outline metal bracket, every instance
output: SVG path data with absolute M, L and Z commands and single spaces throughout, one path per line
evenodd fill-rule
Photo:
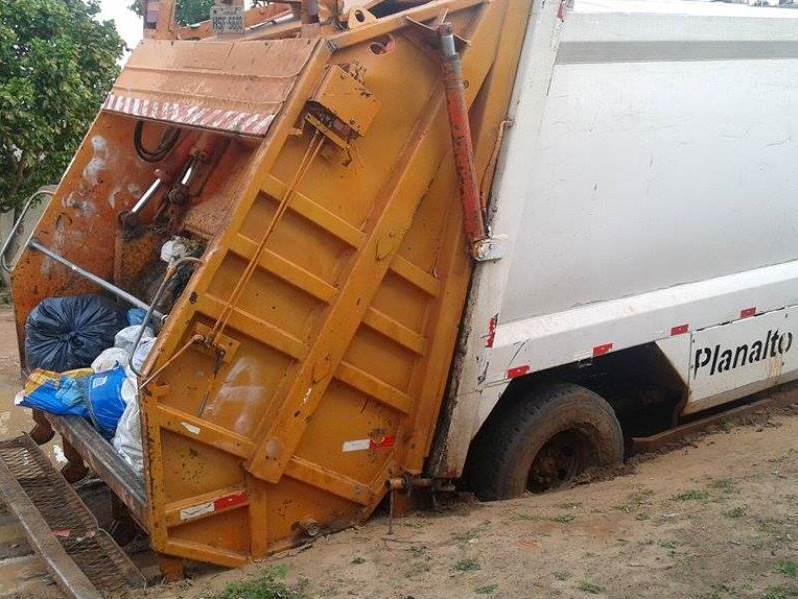
M 444 9 L 438 16 L 426 23 L 412 19 L 411 17 L 405 17 L 407 21 L 411 26 L 411 29 L 419 33 L 424 42 L 431 46 L 436 47 L 439 45 L 438 29 L 445 21 L 449 11 Z M 455 33 L 452 33 L 455 46 L 455 50 L 459 53 L 471 45 L 470 41 Z
M 377 17 L 367 9 L 357 7 L 359 8 L 354 8 L 349 12 L 347 20 L 347 27 L 349 30 L 353 30 L 363 26 L 372 24 L 377 22 Z
M 309 110 L 305 118 L 314 127 L 340 147 L 348 149 L 352 139 L 366 134 L 381 107 L 381 102 L 363 83 L 364 67 L 353 62 L 347 70 L 337 65 L 328 65 L 319 87 L 309 101 Z
M 240 346 L 240 342 L 224 334 L 217 334 L 215 340 L 211 334 L 213 328 L 202 323 L 197 323 L 195 327 L 195 334 L 203 337 L 206 341 L 202 344 L 196 346 L 197 350 L 208 355 L 221 362 L 228 364 L 232 363 Z
M 480 240 L 476 242 L 472 245 L 472 255 L 475 260 L 479 262 L 483 262 L 498 261 L 504 257 L 506 250 L 506 245 L 509 238 L 505 235 L 499 235 Z

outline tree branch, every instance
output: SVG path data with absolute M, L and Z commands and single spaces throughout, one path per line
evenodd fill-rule
M 23 185 L 25 177 L 25 152 L 21 152 L 17 164 L 15 179 L 8 198 L 5 198 L 0 207 L 0 212 L 5 213 L 14 208 L 17 203 L 16 201 L 16 197 Z

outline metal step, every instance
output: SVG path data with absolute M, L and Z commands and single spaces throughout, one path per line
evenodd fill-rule
M 631 439 L 633 454 L 652 452 L 676 442 L 685 437 L 705 431 L 721 422 L 761 410 L 798 405 L 798 386 L 794 383 L 788 383 L 779 390 L 767 390 L 753 396 L 754 400 L 749 403 L 730 409 L 723 409 L 713 414 L 708 415 L 648 437 L 635 437 Z
M 0 498 L 20 522 L 33 548 L 40 556 L 62 591 L 69 597 L 82 598 L 99 598 L 131 589 L 144 587 L 146 582 L 140 571 L 107 533 L 100 529 L 96 520 L 76 492 L 54 468 L 50 461 L 27 434 L 13 439 L 0 442 Z

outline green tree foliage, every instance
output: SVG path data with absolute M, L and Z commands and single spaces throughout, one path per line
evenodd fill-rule
M 176 15 L 176 21 L 182 25 L 189 25 L 208 20 L 210 15 L 211 8 L 214 4 L 214 0 L 177 0 Z M 141 0 L 136 0 L 128 7 L 141 17 L 143 4 Z
M 58 182 L 118 73 L 118 61 L 126 48 L 112 22 L 99 22 L 94 19 L 99 12 L 98 0 L 0 0 L 0 211 L 9 211 L 41 185 Z
M 176 20 L 181 24 L 188 25 L 204 21 L 209 19 L 211 7 L 213 6 L 215 0 L 177 0 Z

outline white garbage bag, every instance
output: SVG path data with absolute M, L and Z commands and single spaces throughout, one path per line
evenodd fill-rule
M 141 432 L 140 409 L 138 398 L 136 376 L 130 372 L 122 387 L 121 395 L 126 407 L 119 421 L 113 441 L 114 448 L 133 469 L 139 477 L 143 477 L 143 452 Z
M 142 337 L 142 338 L 133 356 L 133 365 L 136 370 L 140 372 L 149 353 L 157 339 L 154 337 Z
M 136 340 L 143 325 L 132 325 L 120 330 L 116 335 L 114 345 L 117 348 L 127 351 L 129 354 L 133 352 L 133 347 Z M 148 326 L 144 330 L 140 343 L 147 339 L 154 338 L 154 332 L 152 328 Z
M 143 451 L 141 431 L 140 408 L 138 393 L 138 380 L 135 372 L 126 367 L 127 376 L 122 386 L 121 395 L 126 407 L 118 423 L 113 442 L 114 448 L 133 469 L 139 477 L 143 477 Z M 155 342 L 156 338 L 150 334 L 151 329 L 145 329 L 143 336 L 133 356 L 133 365 L 136 370 L 140 370 Z M 117 344 L 125 345 L 128 339 L 127 347 L 132 349 L 139 330 L 139 325 L 122 330 L 117 336 Z M 137 329 L 129 332 L 128 329 Z
M 113 347 L 103 351 L 91 364 L 91 368 L 96 373 L 106 372 L 120 366 L 127 367 L 130 355 L 128 351 L 117 347 Z

